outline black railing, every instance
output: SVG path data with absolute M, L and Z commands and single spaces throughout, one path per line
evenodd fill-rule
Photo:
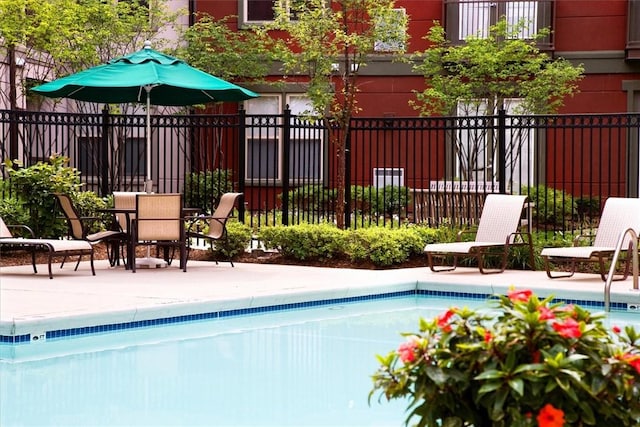
M 500 114 L 495 116 L 408 118 L 354 118 L 347 139 L 346 202 L 346 222 L 351 228 L 384 223 L 393 226 L 408 222 L 432 225 L 477 223 L 486 195 L 494 192 L 528 194 L 535 204 L 531 221 L 533 228 L 554 231 L 575 231 L 592 226 L 605 199 L 610 196 L 638 196 L 639 114 L 518 116 Z M 281 115 L 249 115 L 242 111 L 235 115 L 164 115 L 151 117 L 151 164 L 154 192 L 184 192 L 186 201 L 215 200 L 221 192 L 233 189 L 245 193 L 245 219 L 255 228 L 268 224 L 335 222 L 336 202 L 336 151 L 322 122 L 310 122 L 286 112 Z M 0 111 L 0 134 L 2 138 L 2 159 L 19 159 L 26 167 L 57 153 L 70 158 L 70 165 L 80 169 L 85 188 L 104 196 L 114 191 L 144 191 L 146 163 L 145 116 L 98 114 L 41 113 L 22 111 Z

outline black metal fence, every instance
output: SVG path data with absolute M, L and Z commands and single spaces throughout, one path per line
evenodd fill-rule
M 351 228 L 384 223 L 394 227 L 405 222 L 425 223 L 434 226 L 442 224 L 472 224 L 478 221 L 485 195 L 495 192 L 528 194 L 535 205 L 529 222 L 537 229 L 567 231 L 589 227 L 608 196 L 638 196 L 638 173 L 640 114 L 523 116 L 501 113 L 495 116 L 410 118 L 354 118 L 351 124 L 346 147 L 346 222 Z M 56 153 L 69 157 L 71 165 L 79 169 L 87 189 L 104 196 L 114 191 L 143 191 L 149 166 L 155 192 L 184 192 L 187 202 L 216 199 L 221 191 L 235 190 L 245 193 L 244 219 L 256 228 L 266 224 L 335 221 L 337 153 L 322 122 L 308 122 L 287 112 L 281 115 L 249 115 L 242 111 L 232 115 L 153 115 L 150 122 L 150 158 L 147 154 L 146 118 L 142 115 L 82 114 L 0 111 L 0 134 L 2 138 L 2 159 L 17 159 L 27 167 Z

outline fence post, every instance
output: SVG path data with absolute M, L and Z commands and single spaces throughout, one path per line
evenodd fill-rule
M 246 170 L 246 115 L 246 111 L 241 104 L 238 111 L 238 139 L 237 143 L 238 149 L 238 162 L 237 166 L 238 192 L 243 193 L 244 197 L 240 201 L 238 209 L 240 221 L 244 224 L 245 208 L 244 204 L 246 200 L 245 188 L 246 184 L 245 180 Z
M 291 134 L 291 111 L 288 104 L 284 109 L 283 124 L 283 145 L 282 168 L 282 192 L 281 196 L 282 204 L 282 225 L 289 225 L 288 217 L 289 209 L 289 170 Z
M 505 150 L 506 142 L 506 113 L 504 109 L 500 109 L 498 112 L 498 126 L 497 130 L 498 156 L 497 175 L 500 194 L 506 194 L 506 148 Z
M 100 179 L 100 186 L 101 196 L 105 197 L 110 193 L 109 188 L 109 173 L 111 169 L 109 166 L 109 152 L 111 151 L 109 145 L 110 123 L 110 117 L 108 107 L 105 105 L 102 111 L 102 142 L 100 145 L 100 162 L 101 166 L 100 171 L 101 176 Z

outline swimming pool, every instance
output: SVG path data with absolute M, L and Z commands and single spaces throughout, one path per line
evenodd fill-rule
M 12 360 L 0 361 L 0 426 L 82 425 L 137 426 L 164 425 L 205 426 L 402 426 L 405 416 L 403 402 L 367 403 L 372 384 L 370 377 L 378 366 L 374 355 L 395 349 L 401 340 L 400 331 L 416 331 L 418 318 L 434 316 L 450 305 L 480 306 L 482 301 L 465 301 L 437 298 L 413 297 L 380 300 L 195 322 L 64 339 L 24 347 L 25 352 Z M 614 312 L 610 321 L 619 324 L 638 322 L 638 315 Z

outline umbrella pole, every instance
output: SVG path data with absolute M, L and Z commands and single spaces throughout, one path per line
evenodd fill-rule
M 151 174 L 151 138 L 150 115 L 150 96 L 151 86 L 144 86 L 147 93 L 146 110 L 146 172 L 145 191 L 149 194 L 153 192 L 153 184 Z M 162 259 L 152 258 L 150 252 L 150 246 L 146 245 L 146 257 L 142 259 L 136 260 L 136 268 L 158 268 L 167 267 L 167 262 Z

